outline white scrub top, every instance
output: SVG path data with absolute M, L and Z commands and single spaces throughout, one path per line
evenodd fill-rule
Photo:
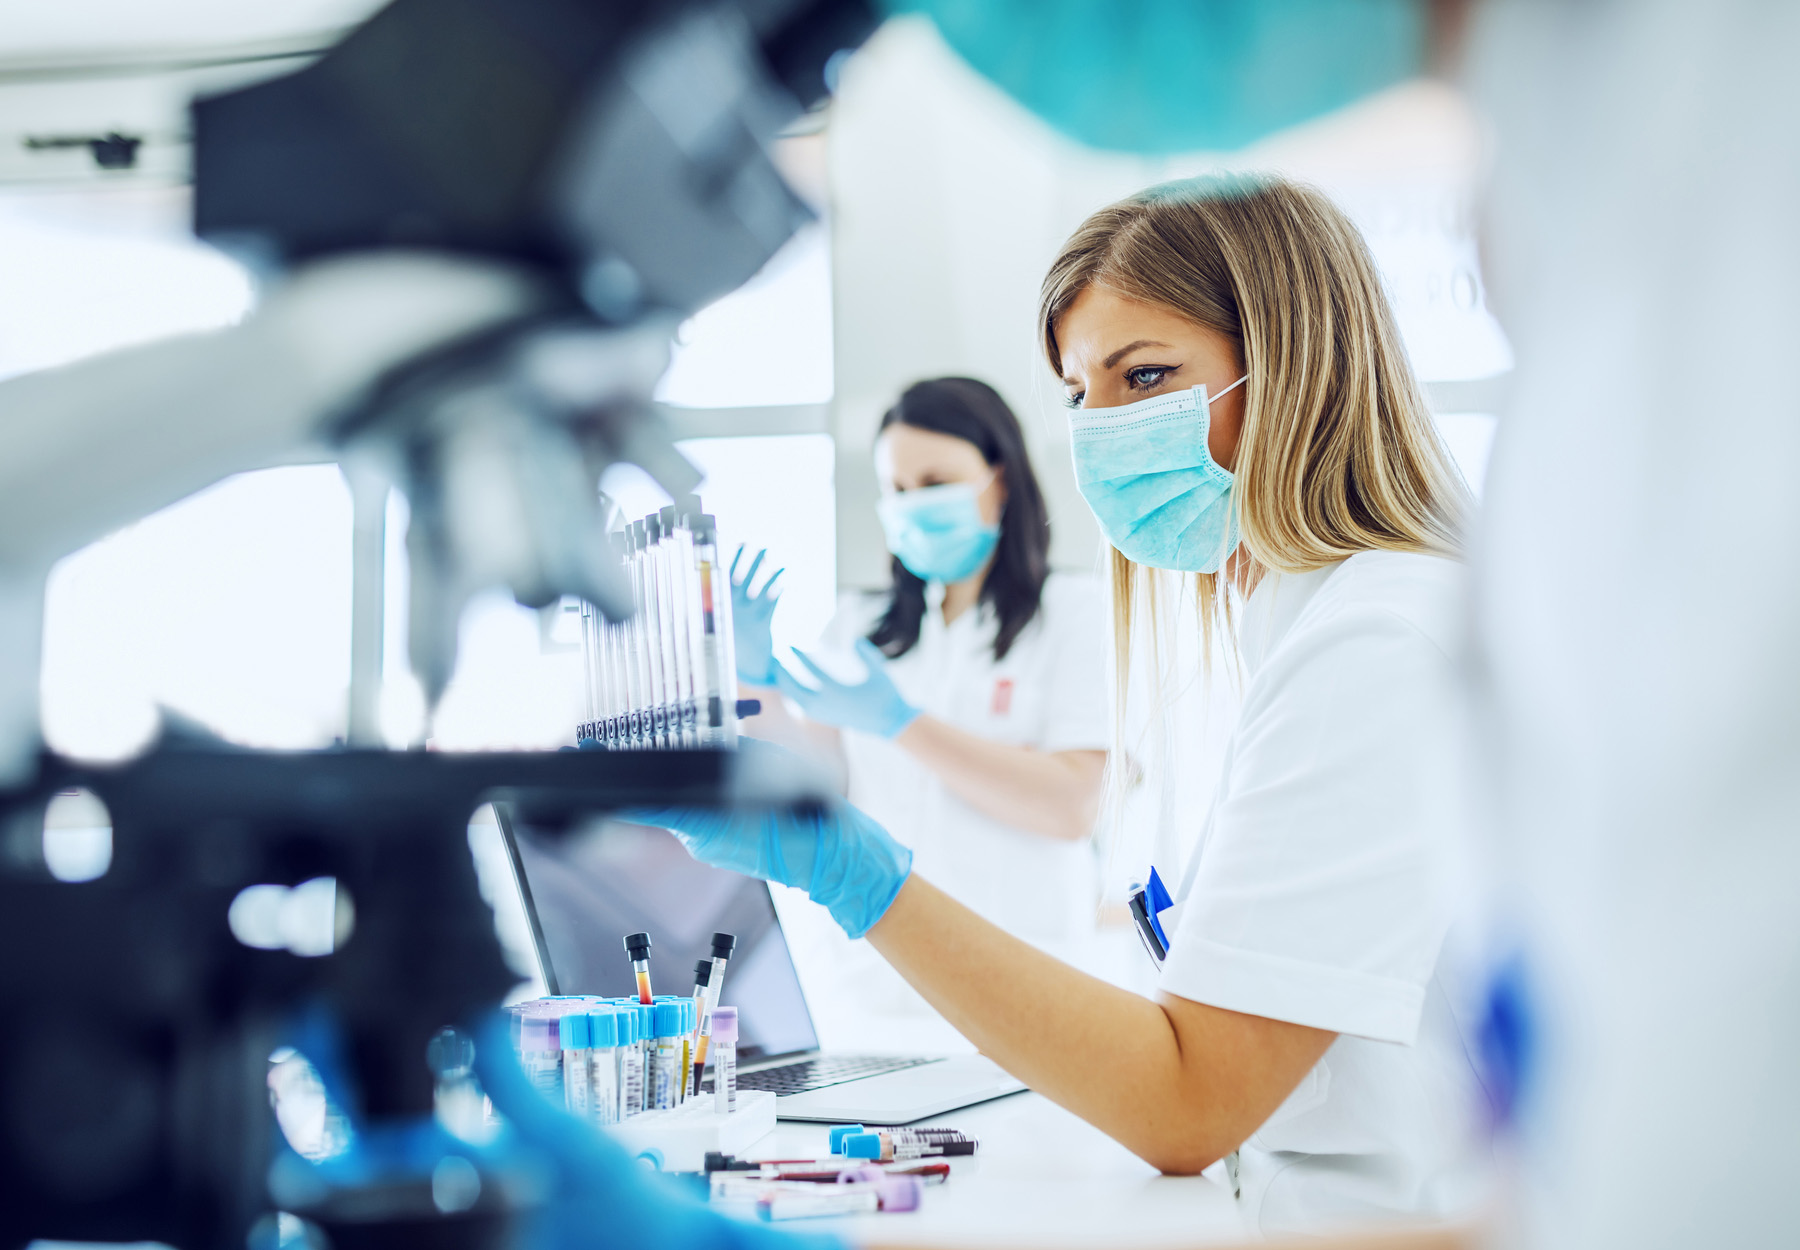
M 1446 865 L 1462 814 L 1458 653 L 1462 567 L 1451 560 L 1372 551 L 1303 575 L 1267 575 L 1249 599 L 1238 631 L 1247 684 L 1214 806 L 1178 892 L 1179 913 L 1159 989 L 1194 1002 L 1338 1032 L 1340 1036 L 1292 1094 L 1240 1150 L 1241 1200 L 1252 1227 L 1270 1233 L 1365 1216 L 1456 1213 L 1473 1199 L 1481 1155 L 1474 1117 L 1475 1078 L 1438 965 L 1450 913 Z
M 1040 610 L 999 662 L 992 651 L 998 617 L 985 605 L 967 611 L 947 626 L 935 604 L 927 608 L 917 645 L 890 663 L 889 673 L 905 699 L 929 715 L 985 739 L 1049 752 L 1108 748 L 1109 732 L 1103 597 L 1094 579 L 1053 572 L 1044 587 Z M 848 798 L 914 851 L 914 871 L 1013 935 L 1064 957 L 1078 957 L 1094 926 L 1097 875 L 1090 840 L 1064 841 L 1009 826 L 977 812 L 900 746 L 872 735 L 847 732 Z M 843 649 L 868 633 L 884 608 L 887 596 L 848 595 L 824 640 Z

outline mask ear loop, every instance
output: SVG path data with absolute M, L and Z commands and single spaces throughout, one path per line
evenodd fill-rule
M 1248 372 L 1216 394 L 1207 394 L 1207 403 L 1209 404 L 1215 400 L 1222 397 L 1247 382 Z M 1200 389 L 1206 389 L 1202 383 Z

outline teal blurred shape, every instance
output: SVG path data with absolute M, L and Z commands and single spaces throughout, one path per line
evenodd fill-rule
M 1314 118 L 1421 72 L 1427 44 L 1427 0 L 878 0 L 890 14 L 917 13 L 930 17 L 947 41 L 970 65 L 1062 132 L 1092 147 L 1144 153 L 1235 149 L 1287 126 Z

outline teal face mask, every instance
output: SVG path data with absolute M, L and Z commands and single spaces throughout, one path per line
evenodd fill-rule
M 946 484 L 887 495 L 879 502 L 878 511 L 889 549 L 911 573 L 927 582 L 957 583 L 977 573 L 996 549 L 1000 526 L 983 522 L 977 499 L 987 482 Z
M 1205 385 L 1113 408 L 1078 410 L 1071 419 L 1072 450 L 1078 486 L 1112 545 L 1134 562 L 1151 567 L 1190 572 L 1217 573 L 1239 541 L 1232 475 L 1212 460 L 1207 441 L 1210 428 L 1210 402 Z M 1220 392 L 1221 397 L 1246 381 L 1247 374 Z

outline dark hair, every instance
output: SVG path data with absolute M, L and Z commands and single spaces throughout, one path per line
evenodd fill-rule
M 1030 464 L 1021 427 L 1012 410 L 991 386 L 971 378 L 951 377 L 918 382 L 907 389 L 883 416 L 878 430 L 901 424 L 955 437 L 974 445 L 988 465 L 997 467 L 1006 490 L 997 549 L 979 599 L 994 606 L 999 624 L 994 643 L 995 659 L 1002 659 L 1039 610 L 1044 582 L 1048 576 L 1049 522 L 1043 496 Z M 925 583 L 906 568 L 897 557 L 892 560 L 892 590 L 886 610 L 868 636 L 890 659 L 906 654 L 918 641 L 925 608 Z

